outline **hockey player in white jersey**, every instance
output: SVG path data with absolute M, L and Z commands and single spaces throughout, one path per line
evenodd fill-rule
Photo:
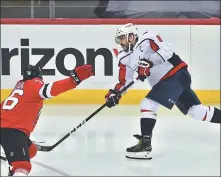
M 220 123 L 220 110 L 211 106 L 203 106 L 191 87 L 191 77 L 187 69 L 188 65 L 183 61 L 180 58 L 174 51 L 172 45 L 164 42 L 160 35 L 149 31 L 139 36 L 137 28 L 134 24 L 129 23 L 117 29 L 115 41 L 123 48 L 123 51 L 118 54 L 119 64 L 119 81 L 114 88 L 109 90 L 105 97 L 108 107 L 110 108 L 118 104 L 121 97 L 116 95 L 118 91 L 122 89 L 126 85 L 133 80 L 135 71 L 138 73 L 138 78 L 143 81 L 147 79 L 152 88 L 143 100 L 141 100 L 140 109 L 141 114 L 140 117 L 141 135 L 134 135 L 139 141 L 139 143 L 126 149 L 126 158 L 145 159 L 153 159 L 151 154 L 152 148 L 151 144 L 152 134 L 157 118 L 157 111 L 160 105 L 161 105 L 171 110 L 175 104 L 181 112 L 186 115 L 186 114 L 190 115 L 193 119 L 216 123 Z

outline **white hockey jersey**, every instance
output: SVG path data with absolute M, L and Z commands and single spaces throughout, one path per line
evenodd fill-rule
M 139 36 L 138 42 L 134 46 L 132 51 L 126 52 L 123 51 L 118 54 L 119 66 L 119 83 L 115 87 L 116 90 L 121 90 L 122 86 L 126 85 L 133 80 L 134 76 L 134 72 L 138 72 L 138 61 L 141 59 L 146 59 L 154 66 L 150 70 L 150 76 L 147 77 L 150 86 L 153 86 L 161 80 L 166 78 L 174 74 L 183 67 L 187 67 L 187 64 L 180 59 L 179 56 L 174 53 L 172 46 L 172 44 L 166 43 L 163 41 L 159 35 L 153 32 L 145 32 L 143 35 Z

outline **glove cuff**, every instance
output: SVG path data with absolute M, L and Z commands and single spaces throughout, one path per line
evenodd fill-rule
M 78 76 L 76 72 L 73 70 L 73 72 L 72 70 L 70 74 L 75 83 L 77 83 L 78 86 L 81 82 L 81 81 Z

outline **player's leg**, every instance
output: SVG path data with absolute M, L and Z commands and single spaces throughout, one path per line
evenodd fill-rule
M 141 108 L 141 116 L 140 123 L 141 131 L 141 135 L 135 135 L 133 136 L 139 140 L 138 144 L 135 145 L 131 147 L 127 148 L 126 152 L 126 156 L 127 158 L 140 159 L 152 159 L 151 150 L 152 152 L 151 138 L 152 140 L 152 132 L 156 123 L 157 113 L 158 107 L 161 105 L 156 102 L 148 98 L 144 98 L 141 102 L 140 106 Z
M 178 99 L 176 103 L 177 108 L 185 115 L 189 114 L 188 113 L 189 108 L 190 108 L 195 105 L 200 105 L 201 103 L 197 96 L 196 95 L 192 90 L 190 87 L 182 93 Z
M 28 143 L 28 136 L 26 135 L 22 132 L 18 130 L 9 128 L 2 128 L 1 131 L 1 140 L 2 146 L 5 152 L 9 165 L 13 167 L 12 168 L 10 171 L 10 175 L 13 176 L 28 176 L 29 173 L 31 169 L 31 165 L 29 156 Z
M 37 148 L 35 144 L 29 139 L 28 140 L 29 154 L 29 155 L 31 159 L 36 156 L 37 152 Z
M 177 100 L 186 88 L 190 85 L 191 81 L 189 76 L 182 70 L 167 79 L 161 81 L 156 84 L 148 94 L 145 99 L 142 100 L 141 105 L 141 136 L 137 135 L 134 136 L 139 139 L 139 143 L 136 145 L 126 149 L 126 157 L 128 158 L 145 159 L 150 159 L 152 158 L 151 153 L 152 149 L 151 142 L 152 136 L 152 132 L 154 128 L 156 122 L 157 114 L 158 107 L 161 105 L 171 110 Z
M 220 123 L 220 110 L 217 108 L 210 106 L 206 106 L 202 104 L 201 103 L 195 92 L 190 88 L 184 92 L 183 93 L 179 98 L 177 104 L 176 104 L 177 106 L 184 115 L 189 114 L 192 118 L 197 120 L 206 121 L 214 123 Z

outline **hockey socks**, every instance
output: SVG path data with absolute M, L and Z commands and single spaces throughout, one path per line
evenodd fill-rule
M 212 117 L 211 122 L 216 123 L 220 123 L 221 116 L 220 118 L 221 115 L 220 114 L 221 111 L 219 109 L 215 108 L 214 109 L 214 113 Z
M 156 123 L 156 119 L 148 118 L 141 118 L 140 120 L 141 132 L 142 136 L 151 136 L 152 134 L 153 129 Z

